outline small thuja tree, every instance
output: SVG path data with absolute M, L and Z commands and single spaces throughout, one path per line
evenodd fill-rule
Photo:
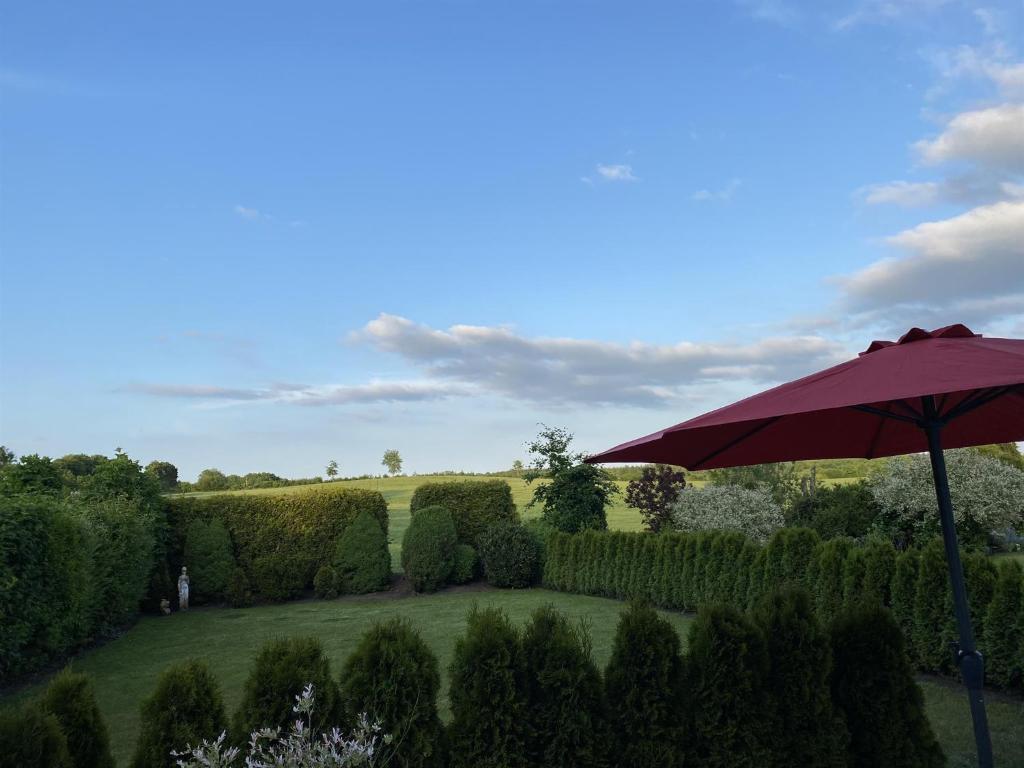
M 527 446 L 532 457 L 530 468 L 522 476 L 528 484 L 541 479 L 548 481 L 535 486 L 529 506 L 540 503 L 543 507 L 542 518 L 558 530 L 569 533 L 590 529 L 607 530 L 606 509 L 619 490 L 611 476 L 602 468 L 582 462 L 587 454 L 571 452 L 569 448 L 574 436 L 565 429 L 544 426 L 537 438 Z
M 296 716 L 287 732 L 282 732 L 282 728 L 262 728 L 250 734 L 244 756 L 241 748 L 226 745 L 226 732 L 215 739 L 205 739 L 195 745 L 191 743 L 184 749 L 173 753 L 177 766 L 184 768 L 261 768 L 272 766 L 301 766 L 305 768 L 366 768 L 387 762 L 378 759 L 380 752 L 386 749 L 391 740 L 389 735 L 382 734 L 380 726 L 361 715 L 350 736 L 346 736 L 336 727 L 326 731 L 320 731 L 312 725 L 315 699 L 313 686 L 308 684 L 296 698 L 292 711 Z
M 36 702 L 26 702 L 20 706 L 0 708 L 0 768 L 22 768 L 27 765 L 36 768 L 74 768 L 67 742 L 57 718 Z
M 319 640 L 312 637 L 293 637 L 268 641 L 261 648 L 243 690 L 242 701 L 233 718 L 233 734 L 236 741 L 241 743 L 254 731 L 264 728 L 283 728 L 291 722 L 293 711 L 291 702 L 301 693 L 307 684 L 312 684 L 320 702 L 312 725 L 322 730 L 338 724 L 344 718 L 337 687 L 331 676 L 329 661 L 324 654 Z M 179 740 L 179 745 L 187 742 Z
M 584 627 L 570 624 L 567 618 L 549 605 L 535 610 L 525 630 L 522 643 L 525 668 L 525 722 L 526 754 L 529 765 L 538 768 L 578 766 L 582 768 L 599 768 L 605 765 L 607 742 L 606 708 L 601 677 L 591 655 L 590 639 Z
M 948 672 L 952 670 L 953 656 L 949 646 L 957 637 L 948 571 L 943 540 L 934 539 L 921 551 L 915 588 L 913 627 L 912 635 L 916 658 L 924 670 Z
M 611 753 L 620 765 L 638 768 L 671 768 L 682 765 L 685 740 L 685 715 L 687 698 L 684 686 L 684 662 L 680 652 L 680 639 L 671 625 L 649 606 L 634 602 L 621 614 L 605 676 L 606 698 L 610 703 L 608 719 L 611 738 Z
M 355 519 L 339 536 L 332 564 L 337 578 L 338 591 L 343 594 L 361 594 L 385 589 L 389 586 L 391 578 L 391 559 L 386 535 L 377 517 L 367 510 L 362 510 Z
M 986 617 L 982 646 L 985 656 L 986 673 L 990 681 L 1002 687 L 1020 687 L 1024 679 L 1024 625 L 1019 624 L 1024 618 L 1024 570 L 1018 562 L 1010 560 L 1001 563 Z
M 745 614 L 730 606 L 713 605 L 701 609 L 690 630 L 689 649 L 692 711 L 691 757 L 696 765 L 708 768 L 760 768 L 773 762 L 769 739 L 773 716 L 773 703 L 767 694 L 769 662 L 765 641 L 761 631 Z
M 776 706 L 770 711 L 774 716 L 769 733 L 774 762 L 780 768 L 795 765 L 847 768 L 846 750 L 849 737 L 842 714 L 836 710 L 831 699 L 830 678 L 832 667 L 832 652 L 828 633 L 818 622 L 809 594 L 803 588 L 787 588 L 768 594 L 753 615 L 764 635 L 769 659 L 766 688 Z
M 457 640 L 450 669 L 450 683 L 449 696 L 453 718 L 449 726 L 450 764 L 453 768 L 522 768 L 526 765 L 524 752 L 525 672 L 520 635 L 503 611 L 494 608 L 482 609 L 474 608 L 468 616 L 466 634 Z
M 346 662 L 342 674 L 342 694 L 347 712 L 364 712 L 370 720 L 379 724 L 393 740 L 381 750 L 382 762 L 396 768 L 442 768 L 445 764 L 445 734 L 438 716 L 436 701 L 440 683 L 440 676 L 437 659 L 421 637 L 405 619 L 394 618 L 386 622 L 377 623 L 365 633 L 356 649 Z
M 640 478 L 630 481 L 627 486 L 625 500 L 627 505 L 639 510 L 644 523 L 649 530 L 656 533 L 671 528 L 671 507 L 678 499 L 679 495 L 686 486 L 685 473 L 667 465 L 648 465 L 643 468 Z
M 86 675 L 73 672 L 70 668 L 66 668 L 52 679 L 41 698 L 41 706 L 56 717 L 66 738 L 73 768 L 114 768 L 114 760 L 110 750 L 109 734 L 97 704 L 92 684 Z
M 945 759 L 925 715 L 922 694 L 914 680 L 899 627 L 888 610 L 878 605 L 859 603 L 840 614 L 830 628 L 833 657 L 832 691 L 835 704 L 844 712 L 851 740 L 849 752 L 853 766 L 877 766 L 885 768 L 938 768 L 945 765 Z
M 140 732 L 132 764 L 133 768 L 171 768 L 177 764 L 170 752 L 189 744 L 200 744 L 205 740 L 216 739 L 227 728 L 227 719 L 218 685 L 206 665 L 197 661 L 191 660 L 166 669 L 161 675 L 154 692 L 142 703 Z

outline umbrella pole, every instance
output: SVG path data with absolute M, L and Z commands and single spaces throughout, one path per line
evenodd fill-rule
M 976 649 L 973 630 L 970 617 L 950 495 L 947 472 L 941 442 L 942 421 L 938 418 L 933 398 L 929 396 L 923 399 L 926 421 L 925 430 L 927 435 L 934 482 L 936 490 L 959 637 L 959 643 L 955 650 L 957 664 L 967 689 L 980 768 L 990 768 L 994 765 L 983 691 L 984 665 L 982 654 Z

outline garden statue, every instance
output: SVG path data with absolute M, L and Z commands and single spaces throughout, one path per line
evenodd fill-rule
M 168 599 L 162 598 L 160 601 L 160 609 L 163 615 L 168 615 L 171 613 L 170 603 Z
M 178 581 L 178 586 L 179 608 L 182 610 L 188 610 L 189 594 L 189 577 L 187 573 L 187 568 L 183 566 Z

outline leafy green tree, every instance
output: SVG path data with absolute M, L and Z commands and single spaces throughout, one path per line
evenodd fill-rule
M 755 620 L 764 634 L 769 661 L 766 688 L 771 699 L 777 705 L 771 708 L 774 719 L 768 731 L 775 765 L 784 768 L 795 765 L 843 768 L 847 766 L 846 748 L 849 737 L 842 714 L 833 706 L 829 681 L 832 670 L 832 652 L 828 632 L 818 623 L 810 596 L 803 588 L 785 588 L 769 594 L 755 612 Z
M 62 495 L 66 486 L 65 474 L 47 457 L 41 457 L 35 454 L 24 455 L 16 462 L 9 463 L 0 468 L 0 492 L 7 494 L 42 494 L 56 497 Z
M 396 475 L 401 472 L 402 464 L 402 460 L 397 449 L 387 449 L 384 453 L 381 465 L 385 466 L 390 475 Z
M 178 485 L 178 470 L 176 466 L 170 462 L 164 461 L 154 460 L 145 467 L 145 473 L 155 479 L 158 483 L 162 491 L 169 492 L 176 490 Z
M 538 503 L 543 506 L 542 518 L 558 530 L 569 533 L 590 529 L 605 530 L 607 526 L 606 510 L 619 490 L 611 476 L 602 468 L 582 462 L 586 454 L 568 451 L 574 436 L 565 429 L 544 426 L 537 438 L 527 446 L 533 458 L 524 478 L 528 484 L 541 479 L 548 480 L 535 486 L 528 508 Z
M 334 479 L 339 473 L 339 466 L 337 461 L 332 459 L 328 464 L 325 471 L 326 475 L 331 479 Z
M 878 513 L 878 509 L 867 483 L 862 480 L 857 482 L 816 488 L 813 494 L 802 494 L 794 501 L 787 518 L 789 525 L 811 527 L 825 540 L 841 537 L 861 538 L 867 535 Z
M 449 697 L 452 715 L 449 731 L 451 768 L 525 768 L 525 670 L 520 635 L 503 611 L 494 608 L 480 609 L 474 608 L 468 616 L 466 634 L 457 639 L 451 664 Z
M 346 662 L 341 676 L 343 697 L 347 712 L 364 713 L 392 737 L 392 743 L 383 747 L 381 764 L 403 768 L 443 768 L 445 764 L 445 734 L 437 712 L 437 697 L 440 684 L 440 676 L 437 659 L 423 639 L 407 621 L 397 617 L 388 621 L 377 623 L 364 634 L 355 650 Z
M 524 466 L 522 461 L 519 459 L 515 459 L 512 465 L 512 470 L 517 476 L 522 474 L 524 470 Z
M 191 660 L 167 668 L 159 677 L 155 691 L 142 702 L 140 732 L 131 768 L 171 768 L 177 764 L 170 751 L 180 751 L 191 745 L 199 745 L 202 741 L 215 739 L 226 729 L 227 719 L 218 685 L 205 663 Z
M 670 529 L 672 521 L 671 515 L 672 507 L 686 486 L 685 473 L 670 466 L 659 464 L 645 466 L 639 479 L 630 481 L 626 488 L 625 500 L 627 505 L 639 510 L 644 523 L 649 530 L 656 533 Z
M 0 445 L 0 467 L 5 467 L 14 463 L 16 459 L 16 454 L 5 446 Z
M 534 611 L 524 633 L 522 642 L 525 667 L 525 710 L 526 752 L 528 764 L 536 768 L 601 768 L 606 765 L 607 739 L 607 710 L 601 676 L 592 658 L 590 639 L 584 627 L 571 625 L 565 616 L 548 604 Z
M 96 468 L 109 460 L 106 456 L 100 455 L 74 454 L 69 454 L 57 459 L 53 460 L 54 465 L 74 478 L 80 478 L 89 476 L 95 472 Z
M 220 470 L 213 468 L 202 470 L 195 484 L 195 490 L 204 492 L 228 490 L 228 479 Z
M 72 768 L 114 768 L 115 763 L 111 751 L 108 731 L 97 704 L 92 684 L 86 675 L 73 672 L 70 668 L 66 668 L 50 681 L 41 699 L 42 707 L 55 716 L 66 739 L 71 757 Z
M 672 768 L 683 764 L 683 750 L 685 742 L 686 703 L 693 700 L 684 689 L 684 660 L 680 653 L 680 639 L 671 625 L 649 606 L 634 602 L 621 614 L 605 674 L 606 699 L 610 704 L 609 724 L 611 737 L 611 754 L 616 765 L 640 768 Z
M 196 519 L 186 529 L 184 548 L 184 564 L 189 568 L 190 588 L 194 593 L 198 602 L 222 599 L 225 596 L 231 576 L 235 568 L 235 561 L 231 539 L 227 528 L 221 518 L 213 518 L 209 520 Z
M 891 613 L 883 607 L 862 602 L 846 610 L 836 618 L 830 629 L 834 663 L 831 683 L 834 703 L 844 712 L 851 740 L 849 751 L 852 765 L 882 768 L 938 768 L 945 765 L 945 760 L 925 714 L 922 694 L 916 683 L 904 649 L 902 634 Z
M 694 764 L 711 768 L 758 768 L 772 762 L 770 731 L 774 715 L 773 704 L 767 693 L 769 661 L 765 640 L 759 628 L 745 615 L 730 606 L 713 605 L 700 609 L 690 630 L 689 643 L 692 712 L 691 756 Z

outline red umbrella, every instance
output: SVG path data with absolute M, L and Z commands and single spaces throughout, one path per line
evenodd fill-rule
M 588 462 L 659 462 L 696 470 L 796 460 L 835 458 L 871 458 L 929 451 L 931 459 L 959 631 L 957 661 L 969 694 L 980 765 L 984 768 L 993 765 L 983 695 L 983 659 L 976 649 L 967 604 L 942 448 L 1024 440 L 1024 340 L 984 338 L 959 323 L 930 332 L 914 327 L 896 342 L 875 341 L 857 358 L 589 457 Z

